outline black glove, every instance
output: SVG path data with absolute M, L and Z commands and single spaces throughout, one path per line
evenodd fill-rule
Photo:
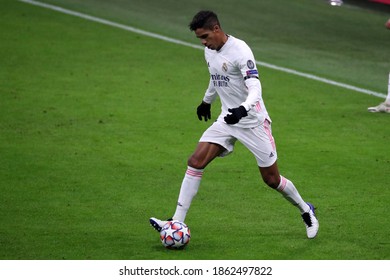
M 240 107 L 229 109 L 228 110 L 231 114 L 226 115 L 224 118 L 225 122 L 228 124 L 235 124 L 239 122 L 239 121 L 242 117 L 246 117 L 248 115 L 246 110 L 244 106 L 240 106 Z
M 198 118 L 201 122 L 202 118 L 203 116 L 206 122 L 208 119 L 211 119 L 211 104 L 207 104 L 209 103 L 202 102 L 197 108 L 197 112 Z

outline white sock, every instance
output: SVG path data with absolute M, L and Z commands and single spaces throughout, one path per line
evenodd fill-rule
M 174 220 L 178 220 L 184 222 L 185 218 L 190 206 L 193 199 L 197 193 L 199 188 L 203 173 L 203 169 L 196 169 L 188 166 L 181 187 L 177 204 L 176 211 L 172 218 Z
M 390 71 L 389 73 L 388 88 L 388 93 L 386 99 L 386 101 L 384 101 L 388 104 L 390 104 Z
M 306 212 L 309 212 L 310 208 L 302 198 L 294 185 L 291 181 L 287 179 L 282 176 L 280 176 L 281 181 L 279 185 L 276 190 L 280 192 L 288 201 L 299 209 L 301 213 L 302 214 Z

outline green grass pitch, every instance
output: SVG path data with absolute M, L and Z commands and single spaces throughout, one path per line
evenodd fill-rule
M 289 260 L 320 259 L 390 259 L 389 185 L 390 163 L 390 114 L 368 114 L 366 108 L 384 101 L 378 98 L 266 68 L 260 68 L 265 102 L 273 121 L 273 133 L 277 143 L 281 173 L 295 183 L 303 197 L 317 206 L 320 229 L 317 239 L 308 240 L 298 212 L 276 192 L 266 187 L 261 180 L 254 158 L 239 143 L 232 155 L 224 159 L 218 159 L 207 168 L 198 194 L 186 219 L 193 236 L 188 247 L 180 251 L 166 250 L 160 243 L 158 234 L 150 228 L 148 220 L 150 216 L 167 217 L 173 213 L 187 161 L 201 134 L 210 123 L 198 122 L 195 110 L 209 81 L 202 51 L 154 39 L 17 1 L 3 0 L 0 25 L 0 260 L 32 259 L 119 260 L 177 259 L 190 260 L 223 259 L 285 259 Z M 226 6 L 201 0 L 175 9 L 175 1 L 78 1 L 51 0 L 46 2 L 187 41 L 198 43 L 186 26 L 195 12 L 201 8 L 216 9 L 227 32 L 244 39 L 252 46 L 257 59 L 385 93 L 390 60 L 388 49 L 390 32 L 384 28 L 385 14 L 348 6 L 334 8 L 321 1 L 253 1 L 239 11 L 232 1 L 224 1 Z M 283 18 L 291 22 L 288 28 L 280 23 Z M 220 110 L 215 104 L 212 113 L 215 118 Z M 246 19 L 249 29 L 243 20 L 237 22 L 236 15 Z M 355 28 L 359 21 L 362 25 L 358 32 Z

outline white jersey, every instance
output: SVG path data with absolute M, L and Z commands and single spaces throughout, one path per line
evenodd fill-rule
M 220 98 L 222 106 L 218 121 L 224 122 L 224 117 L 229 114 L 228 109 L 238 107 L 242 105 L 248 110 L 248 116 L 241 119 L 235 126 L 247 128 L 258 126 L 263 123 L 265 119 L 271 120 L 265 107 L 262 97 L 262 90 L 258 72 L 253 54 L 248 45 L 243 41 L 232 36 L 229 36 L 227 41 L 219 51 L 209 49 L 205 47 L 205 57 L 208 67 L 210 75 L 210 79 L 209 86 L 202 101 L 210 104 L 216 99 L 217 93 Z

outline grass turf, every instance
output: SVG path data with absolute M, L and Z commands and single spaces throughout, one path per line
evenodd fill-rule
M 254 159 L 239 143 L 234 154 L 225 159 L 218 159 L 207 168 L 200 191 L 193 204 L 187 219 L 193 235 L 190 245 L 183 251 L 165 250 L 147 223 L 150 216 L 168 217 L 174 209 L 187 158 L 193 150 L 200 135 L 209 124 L 199 122 L 194 111 L 200 100 L 208 80 L 202 52 L 160 41 L 14 1 L 6 1 L 6 11 L 0 19 L 1 98 L 0 109 L 0 182 L 1 198 L 0 259 L 390 259 L 389 222 L 385 214 L 389 204 L 389 192 L 385 174 L 390 172 L 388 115 L 367 114 L 366 107 L 380 101 L 376 98 L 267 69 L 261 69 L 265 100 L 274 123 L 273 130 L 278 146 L 280 169 L 284 175 L 294 181 L 304 198 L 316 204 L 321 225 L 319 236 L 314 240 L 307 240 L 297 211 L 261 182 Z M 218 106 L 213 106 L 214 118 L 219 113 Z
M 390 16 L 385 8 L 381 11 L 364 9 L 356 5 L 356 1 L 344 1 L 344 5 L 340 7 L 331 7 L 326 0 L 313 0 L 291 1 L 286 0 L 256 1 L 243 4 L 239 1 L 227 0 L 214 2 L 205 0 L 193 1 L 186 1 L 184 5 L 178 5 L 176 0 L 167 0 L 163 1 L 155 0 L 112 0 L 108 2 L 104 0 L 46 0 L 45 2 L 57 4 L 72 9 L 126 24 L 146 30 L 198 44 L 198 40 L 188 31 L 188 24 L 195 12 L 201 9 L 211 9 L 217 12 L 225 31 L 244 40 L 250 45 L 258 60 L 306 72 L 349 84 L 385 93 L 390 65 L 390 32 L 383 26 Z

